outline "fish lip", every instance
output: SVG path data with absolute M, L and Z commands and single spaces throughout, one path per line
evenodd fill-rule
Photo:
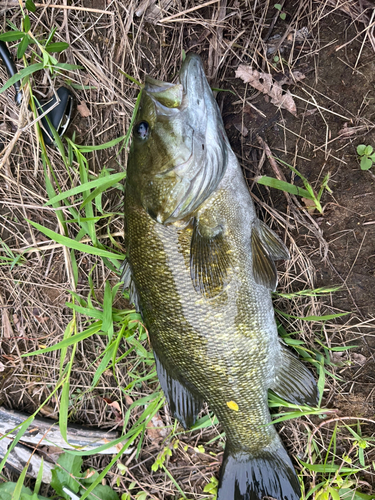
M 203 64 L 200 56 L 194 53 L 188 53 L 181 67 L 179 75 L 179 80 L 182 85 L 184 90 L 184 94 L 194 93 L 197 95 L 202 95 L 203 97 L 207 89 L 205 85 L 206 81 Z
M 179 82 L 175 83 L 172 83 L 156 80 L 146 75 L 145 83 L 143 91 L 150 97 L 155 106 L 156 114 L 164 116 L 171 116 L 178 112 L 183 104 L 184 94 L 183 86 Z

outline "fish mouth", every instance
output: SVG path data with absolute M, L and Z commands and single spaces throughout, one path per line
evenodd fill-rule
M 179 78 L 186 96 L 192 95 L 193 96 L 198 96 L 206 98 L 207 92 L 211 92 L 210 88 L 208 85 L 201 59 L 196 53 L 188 53 L 181 67 Z
M 208 92 L 211 92 L 206 79 L 202 62 L 199 56 L 193 53 L 189 53 L 183 62 L 179 75 L 179 82 L 175 84 L 157 80 L 147 76 L 146 77 L 144 90 L 153 101 L 156 107 L 156 112 L 163 115 L 168 114 L 173 114 L 174 110 L 181 111 L 189 105 L 189 96 L 199 96 L 205 98 Z
M 160 116 L 165 116 L 170 117 L 177 113 L 180 109 L 183 103 L 184 93 L 183 87 L 180 83 L 174 84 L 153 79 L 152 77 L 146 76 L 144 91 L 152 99 L 156 112 Z

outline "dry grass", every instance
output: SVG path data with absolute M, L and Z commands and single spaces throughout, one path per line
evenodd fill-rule
M 331 164 L 336 171 L 348 161 L 344 153 L 350 151 L 351 141 L 357 137 L 365 142 L 374 125 L 368 102 L 358 109 L 338 103 L 321 80 L 320 56 L 330 50 L 345 53 L 355 44 L 358 56 L 351 70 L 364 74 L 372 68 L 368 56 L 375 47 L 373 34 L 375 11 L 370 3 L 353 1 L 281 2 L 288 17 L 283 23 L 272 3 L 265 1 L 233 1 L 189 2 L 161 0 L 149 2 L 97 0 L 77 2 L 77 7 L 91 7 L 99 12 L 79 11 L 74 5 L 62 10 L 47 5 L 30 15 L 32 33 L 43 37 L 56 25 L 56 40 L 71 43 L 60 59 L 83 68 L 51 80 L 46 71 L 37 73 L 33 80 L 33 90 L 39 99 L 48 96 L 51 88 L 72 83 L 84 86 L 83 90 L 72 90 L 77 103 L 85 103 L 91 114 L 84 118 L 77 112 L 68 133 L 79 144 L 98 145 L 125 134 L 129 126 L 138 89 L 121 71 L 143 82 L 146 74 L 170 82 L 177 77 L 183 50 L 201 53 L 211 86 L 232 90 L 237 96 L 222 92 L 217 98 L 225 118 L 232 113 L 241 117 L 248 102 L 257 108 L 264 99 L 234 78 L 234 71 L 242 62 L 274 75 L 298 68 L 311 77 L 293 89 L 299 109 L 299 121 L 294 124 L 269 104 L 264 119 L 246 138 L 228 126 L 228 132 L 243 166 L 251 188 L 253 178 L 265 169 L 271 175 L 270 166 L 255 135 L 267 136 L 277 127 L 280 141 L 271 139 L 270 150 L 296 167 L 317 157 L 322 165 Z M 13 90 L 0 94 L 0 107 L 3 117 L 0 130 L 6 142 L 18 137 L 0 159 L 0 239 L 20 260 L 13 268 L 10 264 L 0 265 L 0 306 L 2 317 L 0 336 L 0 404 L 32 413 L 47 398 L 59 377 L 59 351 L 21 359 L 20 354 L 53 345 L 61 339 L 73 313 L 65 305 L 74 286 L 68 253 L 58 244 L 53 244 L 24 219 L 29 219 L 56 231 L 60 230 L 54 209 L 42 206 L 48 199 L 39 148 L 31 116 L 25 106 L 21 113 L 13 101 Z M 337 416 L 372 417 L 373 379 L 368 373 L 372 363 L 374 319 L 359 307 L 345 276 L 338 269 L 336 283 L 343 282 L 350 296 L 347 308 L 328 295 L 324 299 L 312 296 L 293 299 L 277 298 L 274 306 L 293 316 L 316 316 L 354 310 L 355 314 L 336 322 L 308 322 L 298 319 L 280 318 L 287 332 L 295 332 L 308 349 L 323 351 L 317 340 L 329 348 L 358 343 L 369 364 L 359 363 L 348 350 L 339 361 L 339 368 L 329 367 L 340 379 L 327 377 L 323 403 L 332 408 L 339 408 Z M 308 213 L 297 198 L 254 188 L 253 195 L 263 216 L 286 240 L 293 258 L 280 269 L 280 291 L 287 293 L 316 287 L 318 273 L 327 265 L 338 267 L 323 231 L 321 218 Z M 128 368 L 137 362 L 133 357 L 116 365 L 115 372 L 106 371 L 93 391 L 90 387 L 99 352 L 105 348 L 105 338 L 96 336 L 79 344 L 71 377 L 71 420 L 79 423 L 103 427 L 121 428 L 121 419 L 117 419 L 104 398 L 119 402 L 123 415 L 132 401 L 150 393 L 157 386 L 143 383 L 126 399 L 121 389 L 129 383 Z M 209 498 L 202 491 L 204 486 L 219 470 L 223 441 L 218 426 L 172 436 L 179 441 L 167 468 L 184 492 L 192 498 Z M 152 474 L 149 469 L 165 445 L 158 436 L 148 432 L 139 459 L 132 455 L 122 461 L 128 468 L 124 476 L 113 466 L 107 481 L 121 492 L 128 491 L 129 483 L 136 482 L 136 491 L 147 491 L 155 499 L 178 498 L 177 488 L 162 470 Z M 310 435 L 314 435 L 323 460 L 334 428 L 315 418 L 286 422 L 280 429 L 289 451 L 305 461 L 312 456 Z M 97 300 L 93 303 L 100 307 L 106 280 L 115 285 L 117 278 L 99 258 L 77 253 L 79 279 L 76 292 L 86 299 L 90 292 L 89 279 L 93 282 Z M 127 150 L 112 149 L 88 154 L 90 172 L 95 178 L 103 167 L 121 172 L 127 163 Z M 121 246 L 123 231 L 121 192 L 111 189 L 103 198 L 104 210 L 115 214 L 110 220 L 110 236 Z M 69 177 L 58 150 L 48 147 L 48 154 L 63 192 L 80 182 L 77 171 L 72 170 Z M 339 43 L 334 33 L 328 38 L 325 22 L 331 18 L 333 9 L 342 34 L 344 25 L 349 38 Z M 20 8 L 9 1 L 2 17 L 20 26 Z M 308 113 L 318 116 L 324 133 L 318 138 L 309 135 Z M 355 130 L 341 143 L 339 130 L 334 129 L 334 121 L 345 120 L 349 128 Z M 59 397 L 54 397 L 44 409 L 46 415 L 56 419 L 59 409 Z M 338 461 L 352 446 L 347 434 L 342 437 L 337 455 Z M 108 243 L 107 221 L 97 225 L 97 236 Z M 103 470 L 108 458 L 90 458 L 97 470 Z M 159 411 L 163 423 L 174 429 L 167 409 Z M 124 310 L 129 304 L 119 296 L 113 307 Z M 78 224 L 69 224 L 70 237 L 75 237 L 79 230 Z M 322 179 L 319 173 L 309 181 L 317 188 Z M 363 423 L 363 433 L 370 435 L 375 427 Z M 309 35 L 299 40 L 295 35 L 304 27 Z M 78 315 L 78 327 L 84 329 L 87 318 Z M 7 80 L 5 69 L 0 66 L 0 79 Z M 307 482 L 314 483 L 315 477 L 305 472 Z M 326 196 L 325 203 L 335 204 L 337 199 Z M 204 453 L 197 452 L 197 444 L 204 444 Z M 126 343 L 120 345 L 120 354 L 126 351 Z M 367 462 L 374 458 L 370 447 Z M 350 30 L 352 22 L 359 37 Z M 369 471 L 364 481 L 372 482 Z M 361 385 L 366 386 L 362 393 L 356 389 Z M 137 420 L 136 410 L 130 422 Z

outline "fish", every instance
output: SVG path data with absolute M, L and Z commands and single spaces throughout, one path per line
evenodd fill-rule
M 289 258 L 288 249 L 277 235 L 258 218 L 238 161 L 229 143 L 219 108 L 206 78 L 202 61 L 198 54 L 190 53 L 183 60 L 177 84 L 146 77 L 134 123 L 132 140 L 128 158 L 125 192 L 125 242 L 127 253 L 122 279 L 148 330 L 159 380 L 173 415 L 186 430 L 193 426 L 205 401 L 216 415 L 226 434 L 226 442 L 218 485 L 217 500 L 257 500 L 266 496 L 279 500 L 298 500 L 301 495 L 300 484 L 291 460 L 271 420 L 268 404 L 268 390 L 294 404 L 316 406 L 319 395 L 315 380 L 308 368 L 283 345 L 278 336 L 271 294 L 277 288 L 276 260 Z

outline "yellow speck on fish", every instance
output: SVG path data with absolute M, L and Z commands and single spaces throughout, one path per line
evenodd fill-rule
M 239 408 L 238 404 L 233 401 L 230 401 L 226 403 L 228 407 L 232 410 L 237 411 L 239 410 Z

